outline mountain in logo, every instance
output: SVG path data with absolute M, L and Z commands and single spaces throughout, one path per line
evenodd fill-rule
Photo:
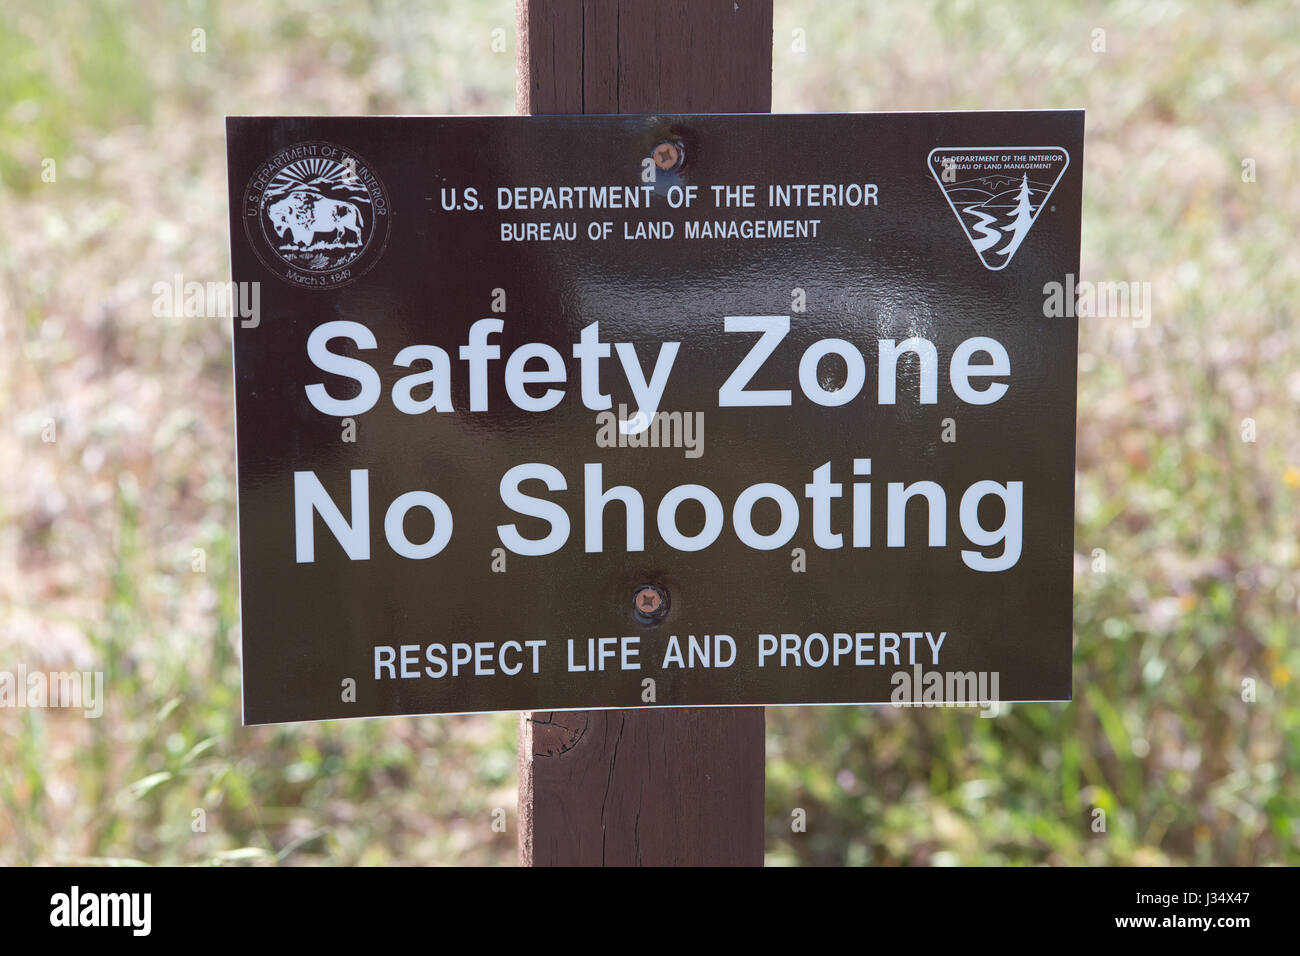
M 1059 147 L 984 147 L 978 148 L 939 148 L 931 151 L 928 162 L 930 170 L 985 268 L 996 271 L 1006 267 L 1022 244 L 1060 180 L 1069 162 L 1068 152 Z

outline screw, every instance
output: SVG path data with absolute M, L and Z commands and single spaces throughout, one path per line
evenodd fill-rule
M 647 625 L 659 623 L 667 615 L 669 604 L 667 592 L 654 585 L 644 585 L 637 589 L 633 598 L 633 615 L 640 622 Z
M 665 141 L 658 144 L 652 152 L 652 157 L 656 166 L 660 169 L 665 171 L 674 169 L 681 165 L 685 152 L 679 143 Z

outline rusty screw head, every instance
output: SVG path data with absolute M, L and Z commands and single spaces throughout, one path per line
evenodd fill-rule
M 667 614 L 669 605 L 667 592 L 654 585 L 643 585 L 635 591 L 633 599 L 633 615 L 640 622 L 644 624 L 655 624 L 662 620 Z
M 656 146 L 652 152 L 652 157 L 655 164 L 659 169 L 666 171 L 674 169 L 681 165 L 685 151 L 678 142 L 663 141 Z

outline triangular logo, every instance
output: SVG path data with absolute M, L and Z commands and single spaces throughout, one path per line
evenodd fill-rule
M 986 268 L 996 271 L 1007 267 L 1050 198 L 1069 163 L 1068 151 L 1059 147 L 1017 147 L 970 147 L 936 148 L 929 155 L 929 168 L 971 244 Z

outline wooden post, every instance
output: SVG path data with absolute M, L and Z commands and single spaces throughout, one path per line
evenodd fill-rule
M 519 715 L 519 852 L 521 865 L 762 865 L 764 844 L 764 710 L 756 707 L 529 713 Z M 517 102 L 520 113 L 711 112 L 768 112 L 771 106 L 772 0 L 517 0 Z

